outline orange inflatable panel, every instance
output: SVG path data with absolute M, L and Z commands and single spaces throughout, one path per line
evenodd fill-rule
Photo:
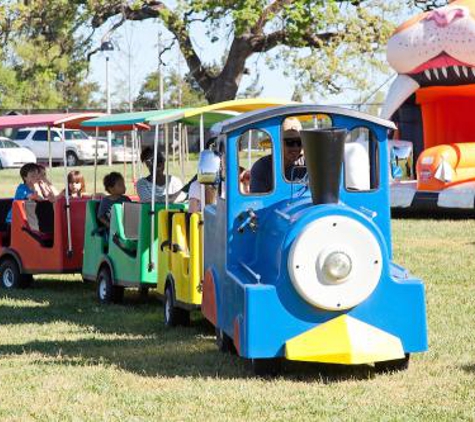
M 461 143 L 457 144 L 439 145 L 427 149 L 422 152 L 418 159 L 416 167 L 418 186 L 418 190 L 429 191 L 440 191 L 450 186 L 468 181 L 475 180 L 475 143 Z

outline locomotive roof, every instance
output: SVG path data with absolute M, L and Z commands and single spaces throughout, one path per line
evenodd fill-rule
M 395 124 L 391 121 L 358 111 L 335 106 L 330 106 L 311 104 L 293 104 L 289 105 L 273 107 L 246 113 L 224 121 L 214 128 L 218 134 L 225 134 L 241 127 L 254 124 L 266 120 L 277 117 L 284 117 L 308 114 L 317 114 L 340 115 L 358 119 L 373 123 L 391 129 L 396 129 Z

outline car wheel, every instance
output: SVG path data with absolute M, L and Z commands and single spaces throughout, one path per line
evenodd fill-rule
M 1 283 L 2 287 L 9 290 L 13 289 L 17 289 L 21 287 L 21 283 L 22 279 L 20 271 L 18 266 L 16 262 L 10 258 L 6 258 L 0 265 L 0 275 Z
M 282 369 L 282 360 L 279 358 L 271 358 L 267 359 L 252 359 L 252 365 L 254 374 L 259 377 L 274 377 L 279 375 Z
M 4 169 L 3 168 L 3 165 L 1 159 L 0 160 L 0 170 Z
M 112 277 L 109 268 L 102 268 L 99 273 L 97 279 L 97 296 L 100 303 L 103 304 L 119 303 L 122 302 L 124 294 L 124 286 L 117 286 L 113 285 Z
M 67 166 L 69 167 L 73 167 L 79 164 L 79 160 L 77 155 L 76 153 L 72 151 L 68 151 L 66 154 L 66 158 Z
M 382 362 L 376 362 L 375 367 L 376 371 L 380 373 L 387 373 L 398 372 L 403 371 L 408 369 L 409 365 L 410 357 L 410 353 L 406 353 L 404 358 L 400 359 Z

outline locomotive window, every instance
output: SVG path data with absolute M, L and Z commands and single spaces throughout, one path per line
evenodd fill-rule
M 238 163 L 239 167 L 238 172 L 240 192 L 245 195 L 254 194 L 266 194 L 272 192 L 274 188 L 273 153 L 272 146 L 272 141 L 269 134 L 261 130 L 256 129 L 252 129 L 243 133 L 238 140 Z
M 364 127 L 352 129 L 346 138 L 344 164 L 345 186 L 348 191 L 367 191 L 379 188 L 379 171 L 378 144 L 377 140 L 373 132 Z
M 325 114 L 317 114 L 315 115 L 303 115 L 287 117 L 283 122 L 281 127 L 282 139 L 282 171 L 287 182 L 299 182 L 306 174 L 306 170 L 301 140 L 299 133 L 301 129 L 322 129 L 332 127 L 332 121 L 331 117 Z

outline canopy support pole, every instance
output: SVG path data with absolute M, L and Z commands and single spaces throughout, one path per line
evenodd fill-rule
M 149 264 L 148 269 L 150 273 L 155 267 L 154 258 L 155 226 L 155 208 L 156 204 L 155 200 L 156 190 L 157 163 L 158 153 L 159 125 L 155 125 L 155 131 L 153 157 L 152 183 L 151 208 L 150 214 L 151 222 L 150 226 L 151 230 L 150 235 L 149 260 Z
M 137 145 L 137 150 L 139 154 L 142 150 L 142 141 L 140 133 L 139 133 L 137 128 L 135 127 L 134 129 L 136 133 Z M 141 162 L 139 158 L 137 161 L 138 165 L 138 172 L 139 178 L 142 178 L 143 176 L 142 162 Z
M 123 164 L 124 180 L 127 180 L 127 172 L 126 157 L 127 139 L 127 135 L 124 135 L 123 150 Z
M 251 163 L 252 157 L 251 153 L 252 139 L 252 130 L 250 130 L 248 134 L 248 162 L 247 169 L 251 170 Z
M 136 156 L 137 154 L 135 142 L 135 125 L 134 127 L 131 131 L 131 137 L 132 153 L 133 157 L 132 158 L 132 179 L 134 187 L 135 190 L 136 186 L 136 161 L 137 157 Z
M 184 128 L 185 150 L 186 159 L 186 163 L 189 164 L 189 147 L 188 138 L 189 140 L 188 133 L 188 128 L 185 124 Z
M 178 125 L 178 132 L 179 152 L 179 159 L 180 167 L 181 179 L 183 180 L 185 179 L 184 168 L 184 149 L 182 131 L 182 125 L 180 122 Z
M 62 133 L 63 147 L 63 156 L 64 172 L 65 192 L 66 208 L 67 230 L 67 239 L 68 245 L 67 256 L 68 258 L 72 257 L 73 253 L 72 245 L 71 228 L 71 214 L 70 205 L 69 188 L 67 176 L 68 176 L 67 169 L 67 158 L 65 138 L 65 127 L 64 122 L 61 126 Z
M 168 210 L 169 206 L 169 196 L 168 192 L 169 188 L 169 139 L 169 128 L 167 123 L 165 126 L 165 156 L 166 164 L 165 185 L 165 209 Z
M 98 143 L 99 131 L 99 127 L 96 127 L 95 146 L 94 166 L 94 198 L 96 197 L 97 191 L 97 166 L 98 162 L 97 158 L 98 154 Z
M 204 115 L 203 112 L 200 116 L 200 152 L 204 150 L 205 146 L 204 135 Z M 200 207 L 201 213 L 203 213 L 205 205 L 205 186 L 201 184 L 200 185 Z
M 49 125 L 47 128 L 48 147 L 49 164 L 49 168 L 51 172 L 52 166 L 52 155 L 51 136 L 51 128 Z

